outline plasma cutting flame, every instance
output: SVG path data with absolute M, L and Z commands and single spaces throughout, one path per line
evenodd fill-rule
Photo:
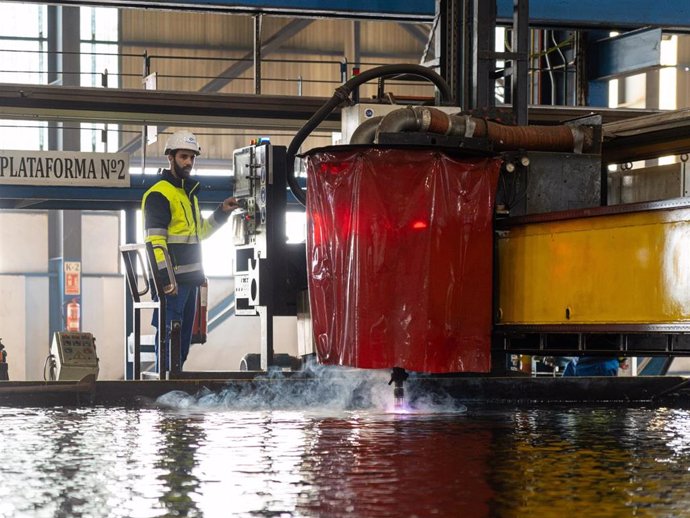
M 399 410 L 405 408 L 404 388 L 394 388 L 394 409 Z

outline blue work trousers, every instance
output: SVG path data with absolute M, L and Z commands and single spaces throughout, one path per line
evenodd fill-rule
M 178 284 L 178 295 L 165 295 L 166 307 L 166 318 L 167 340 L 166 346 L 170 352 L 169 346 L 171 333 L 171 325 L 172 321 L 177 320 L 181 322 L 181 365 L 183 365 L 187 358 L 191 343 L 196 306 L 198 286 L 193 285 Z M 158 331 L 157 329 L 155 343 L 156 365 L 156 371 L 158 371 Z M 156 328 L 158 324 L 158 310 L 156 309 L 153 314 L 152 323 Z
M 620 363 L 617 358 L 601 358 L 583 357 L 578 360 L 572 360 L 565 369 L 563 376 L 617 376 Z

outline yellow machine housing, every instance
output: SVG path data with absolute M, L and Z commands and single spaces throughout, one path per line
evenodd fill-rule
M 497 222 L 495 287 L 494 294 L 494 351 L 560 356 L 591 354 L 626 356 L 690 356 L 690 202 L 684 198 L 667 201 L 600 207 L 510 218 Z
M 498 278 L 496 325 L 638 326 L 641 331 L 656 325 L 670 326 L 682 330 L 690 321 L 690 205 L 685 199 L 666 202 L 608 207 L 520 218 L 505 223 L 499 231 L 497 240 Z

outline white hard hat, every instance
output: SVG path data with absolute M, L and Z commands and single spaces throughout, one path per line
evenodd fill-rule
M 182 131 L 178 131 L 169 136 L 166 142 L 164 154 L 167 155 L 176 150 L 186 150 L 193 151 L 197 156 L 201 153 L 201 149 L 198 143 L 196 136 L 192 133 L 183 129 Z

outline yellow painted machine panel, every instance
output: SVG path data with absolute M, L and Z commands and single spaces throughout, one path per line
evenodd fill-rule
M 500 231 L 497 240 L 498 275 L 496 323 L 507 325 L 669 324 L 690 322 L 690 208 L 680 208 L 593 216 L 567 220 L 527 223 Z

